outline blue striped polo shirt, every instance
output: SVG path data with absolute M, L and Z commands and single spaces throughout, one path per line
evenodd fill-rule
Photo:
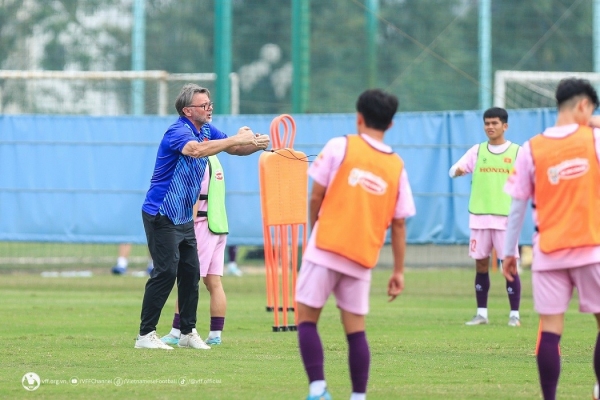
M 207 162 L 207 157 L 197 158 L 183 155 L 182 150 L 189 141 L 200 141 L 224 139 L 228 136 L 212 125 L 207 123 L 198 132 L 194 125 L 185 117 L 180 116 L 178 120 L 167 129 L 159 146 L 154 170 L 151 180 L 151 184 L 142 207 L 142 210 L 151 215 L 159 213 L 168 217 L 176 225 L 193 221 L 193 207 L 198 197 Z

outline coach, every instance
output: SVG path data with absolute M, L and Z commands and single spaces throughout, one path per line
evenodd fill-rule
M 159 146 L 151 184 L 142 207 L 142 217 L 150 254 L 154 262 L 154 270 L 146 284 L 141 313 L 140 331 L 134 348 L 152 348 L 173 349 L 160 341 L 156 333 L 156 327 L 163 307 L 177 278 L 178 297 L 180 312 L 181 338 L 180 347 L 201 348 L 200 339 L 195 328 L 198 299 L 199 265 L 193 222 L 193 207 L 198 197 L 208 156 L 224 151 L 230 154 L 247 155 L 266 148 L 270 142 L 269 135 L 254 134 L 248 127 L 241 127 L 236 135 L 229 137 L 211 124 L 213 107 L 208 90 L 194 84 L 185 84 L 174 103 L 179 116 L 178 120 L 168 128 Z

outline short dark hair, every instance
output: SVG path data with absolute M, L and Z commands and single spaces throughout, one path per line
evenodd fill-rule
M 502 123 L 507 123 L 508 121 L 508 114 L 506 110 L 502 108 L 498 107 L 493 107 L 486 110 L 483 115 L 483 119 L 485 122 L 485 119 L 490 118 L 499 118 Z
M 573 78 L 566 78 L 561 80 L 558 85 L 556 91 L 555 96 L 557 103 L 557 108 L 560 108 L 568 103 L 572 100 L 583 96 L 588 98 L 594 104 L 595 108 L 598 108 L 599 104 L 598 96 L 596 91 L 589 81 L 585 79 Z
M 358 98 L 356 105 L 356 109 L 363 117 L 365 121 L 365 125 L 370 128 L 384 131 L 388 129 L 397 110 L 398 106 L 398 101 L 397 97 L 380 89 L 370 89 L 363 92 Z
M 210 98 L 210 94 L 209 90 L 198 85 L 193 83 L 186 83 L 182 88 L 179 94 L 176 99 L 175 104 L 176 109 L 179 115 L 183 116 L 183 109 L 191 104 L 193 97 L 196 93 L 206 93 Z

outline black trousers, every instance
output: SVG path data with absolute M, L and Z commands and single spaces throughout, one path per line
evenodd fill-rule
M 196 317 L 199 294 L 199 262 L 193 221 L 179 225 L 174 225 L 168 217 L 158 214 L 154 216 L 142 211 L 142 217 L 150 254 L 153 260 L 154 266 L 151 276 L 146 284 L 141 313 L 140 336 L 155 331 L 163 308 L 176 281 L 177 281 L 180 318 L 180 329 L 182 334 L 189 334 L 196 325 Z

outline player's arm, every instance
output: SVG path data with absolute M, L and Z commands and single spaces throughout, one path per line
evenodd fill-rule
M 449 177 L 453 178 L 465 175 L 472 172 L 477 158 L 477 154 L 479 149 L 479 145 L 477 144 L 469 149 L 449 170 Z
M 311 232 L 317 220 L 320 209 L 326 192 L 326 187 L 316 182 L 313 182 L 309 203 L 309 219 Z
M 517 273 L 517 264 L 515 255 L 515 251 L 523 224 L 527 207 L 527 200 L 513 198 L 512 200 L 507 224 L 507 228 L 505 237 L 504 250 L 505 257 L 502 264 L 502 270 L 503 274 L 509 282 L 513 281 L 514 277 Z
M 253 145 L 258 149 L 258 140 L 250 128 L 246 127 L 242 127 L 238 131 L 236 135 L 218 140 L 211 140 L 200 142 L 193 140 L 187 142 L 181 151 L 184 155 L 196 158 L 199 158 L 217 154 L 221 152 L 226 151 L 237 146 L 242 146 Z M 261 139 L 261 143 L 263 143 L 265 139 Z
M 237 145 L 229 148 L 225 150 L 228 154 L 242 156 L 252 154 L 258 151 L 267 149 L 269 145 L 270 141 L 270 137 L 265 134 L 260 134 L 256 133 L 255 136 L 255 143 L 251 144 L 243 145 Z
M 405 218 L 400 219 L 393 219 L 391 226 L 391 241 L 394 264 L 393 271 L 388 283 L 388 291 L 389 301 L 393 301 L 404 289 L 404 265 L 406 245 L 406 231 Z

